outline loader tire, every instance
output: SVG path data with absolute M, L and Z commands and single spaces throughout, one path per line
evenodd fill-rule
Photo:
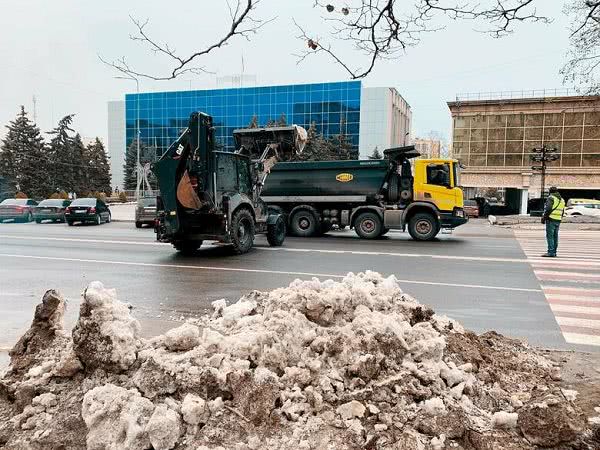
M 180 253 L 183 255 L 190 256 L 196 253 L 199 248 L 203 245 L 201 240 L 180 240 L 182 241 L 177 241 L 173 243 L 173 247 Z
M 254 217 L 248 209 L 243 208 L 236 211 L 233 215 L 231 223 L 231 239 L 233 251 L 236 254 L 243 254 L 248 252 L 252 248 L 255 234 L 255 228 Z
M 276 224 L 268 225 L 267 230 L 267 241 L 271 247 L 278 247 L 282 245 L 285 239 L 286 233 L 286 226 L 284 218 L 280 215 L 275 223 Z
M 429 213 L 417 213 L 409 220 L 408 229 L 409 233 L 414 240 L 421 241 L 429 241 L 434 239 L 439 232 L 440 226 L 435 216 Z

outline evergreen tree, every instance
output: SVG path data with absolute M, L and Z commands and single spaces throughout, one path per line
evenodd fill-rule
M 25 192 L 28 196 L 38 198 L 45 197 L 51 190 L 48 174 L 48 159 L 44 149 L 44 143 L 39 129 L 28 117 L 22 105 L 21 110 L 16 119 L 7 126 L 8 132 L 2 142 L 0 156 L 0 173 L 5 179 L 7 185 L 5 189 L 12 192 L 16 191 L 17 185 L 20 191 Z
M 88 186 L 91 191 L 103 192 L 107 195 L 110 195 L 112 191 L 109 158 L 101 140 L 97 137 L 94 142 L 88 145 L 86 149 L 86 159 L 89 163 L 88 174 Z
M 323 137 L 321 133 L 319 133 L 315 122 L 313 120 L 307 131 L 307 143 L 302 153 L 294 159 L 305 161 L 313 161 L 328 160 L 330 159 L 329 148 L 326 141 Z
M 269 119 L 266 124 L 265 127 L 265 128 L 269 128 L 277 126 L 277 122 L 275 120 L 271 119 Z
M 372 160 L 382 159 L 383 157 L 383 156 L 379 150 L 377 145 L 373 151 L 371 155 L 368 158 Z
M 347 160 L 358 159 L 358 151 L 355 149 L 346 132 L 346 123 L 343 118 L 340 122 L 340 133 L 332 136 L 329 138 L 327 143 L 329 148 L 330 159 L 337 160 Z
M 77 166 L 82 164 L 82 161 L 73 160 L 73 137 L 69 134 L 74 131 L 71 127 L 74 115 L 70 114 L 62 118 L 54 129 L 48 133 L 53 136 L 50 141 L 48 151 L 50 163 L 49 164 L 49 172 L 52 185 L 54 191 L 58 191 L 75 192 L 76 182 Z
M 88 193 L 92 190 L 90 184 L 89 173 L 91 166 L 91 162 L 88 157 L 86 149 L 79 133 L 77 133 L 72 140 L 70 148 L 70 157 L 71 165 L 66 167 L 64 170 L 70 172 L 73 184 L 72 187 L 72 192 L 75 192 L 79 196 Z
M 281 114 L 277 121 L 275 126 L 279 127 L 283 127 L 287 126 L 287 118 L 285 113 L 281 113 Z

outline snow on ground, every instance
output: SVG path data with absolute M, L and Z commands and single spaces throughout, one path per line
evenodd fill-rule
M 118 301 L 115 292 L 94 281 L 85 291 L 78 322 L 70 337 L 61 326 L 64 301 L 58 292 L 49 291 L 38 308 L 32 326 L 12 351 L 10 368 L 0 381 L 0 445 L 7 449 L 87 448 L 92 449 L 404 449 L 454 448 L 475 449 L 527 449 L 576 445 L 583 449 L 594 440 L 594 420 L 589 421 L 575 403 L 576 391 L 559 389 L 556 378 L 557 365 L 519 342 L 492 332 L 477 336 L 404 294 L 393 276 L 385 278 L 374 272 L 347 275 L 340 283 L 328 280 L 293 281 L 289 286 L 269 292 L 251 292 L 232 305 L 215 301 L 213 315 L 193 320 L 160 336 L 147 340 L 140 338 L 139 324 L 130 316 L 127 305 Z

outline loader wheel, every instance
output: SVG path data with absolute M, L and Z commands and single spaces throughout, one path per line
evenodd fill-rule
M 142 228 L 142 222 L 135 222 L 136 229 L 137 228 Z
M 380 216 L 373 212 L 366 212 L 359 215 L 354 223 L 354 227 L 357 234 L 359 237 L 367 239 L 374 239 L 380 236 L 383 227 Z
M 254 218 L 248 209 L 240 209 L 233 214 L 231 225 L 231 239 L 234 253 L 239 254 L 247 253 L 252 248 L 255 234 L 255 229 Z
M 203 240 L 184 240 L 178 241 L 173 243 L 173 247 L 179 252 L 184 255 L 189 256 L 195 254 L 197 250 L 201 247 Z
M 302 209 L 294 213 L 290 221 L 290 227 L 294 235 L 301 237 L 309 237 L 315 235 L 318 226 L 318 222 L 316 217 L 310 210 L 306 209 Z
M 38 224 L 41 224 L 42 222 L 42 220 L 41 219 L 37 219 L 34 221 Z
M 433 240 L 437 235 L 440 228 L 437 219 L 432 214 L 426 213 L 416 213 L 410 220 L 408 226 L 408 231 L 413 239 L 419 241 L 424 241 Z
M 267 240 L 270 246 L 274 247 L 278 247 L 282 245 L 285 239 L 286 233 L 286 227 L 285 220 L 280 215 L 275 223 L 276 224 L 268 225 L 267 230 Z

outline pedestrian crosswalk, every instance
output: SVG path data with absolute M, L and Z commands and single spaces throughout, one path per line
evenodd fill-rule
M 566 342 L 576 344 L 600 346 L 600 231 L 561 230 L 559 235 L 558 258 L 540 257 L 546 250 L 545 230 L 515 230 L 515 235 L 534 271 Z

